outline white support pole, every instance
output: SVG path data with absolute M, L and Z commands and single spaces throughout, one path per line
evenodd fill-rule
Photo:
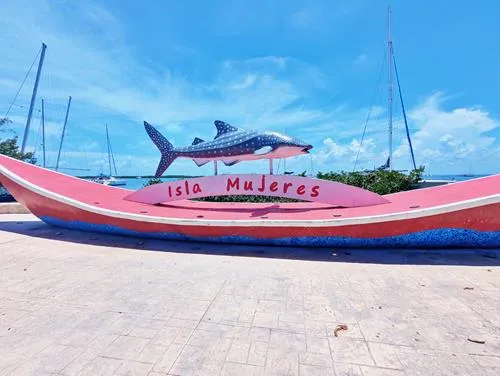
M 218 169 L 217 160 L 214 160 L 214 175 L 218 175 Z

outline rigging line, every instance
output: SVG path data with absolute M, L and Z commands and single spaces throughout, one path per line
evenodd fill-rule
M 10 112 L 10 111 L 20 92 L 33 67 L 39 56 L 43 47 L 41 47 L 38 52 L 30 67 L 23 80 L 17 92 L 16 93 L 14 98 L 10 104 L 8 109 L 4 116 L 5 117 L 7 117 Z
M 365 123 L 359 147 L 357 153 L 353 169 L 353 173 L 356 169 L 359 158 L 359 156 L 364 140 L 364 139 L 366 132 L 368 123 L 371 117 L 371 114 L 373 109 L 373 105 L 376 99 L 377 94 L 379 93 L 380 87 L 380 83 L 382 78 L 382 74 L 385 66 L 386 58 L 386 54 L 384 50 L 384 57 L 383 57 L 378 77 L 377 84 L 373 93 L 372 98 L 371 104 Z
M 409 144 L 411 155 L 413 165 L 414 169 L 416 169 L 416 165 L 413 148 L 407 120 L 405 108 L 399 79 L 394 50 L 392 50 L 392 55 L 393 59 L 394 67 L 398 89 L 400 99 L 402 110 L 405 126 L 407 139 Z

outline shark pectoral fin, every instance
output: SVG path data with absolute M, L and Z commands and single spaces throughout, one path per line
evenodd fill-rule
M 195 137 L 192 143 L 192 145 L 196 145 L 200 143 L 205 142 L 203 139 L 196 137 Z
M 197 159 L 193 159 L 193 160 L 198 167 L 200 167 L 208 163 L 209 162 L 210 162 L 209 160 Z
M 228 166 L 232 166 L 240 162 L 240 160 L 222 160 L 225 165 Z
M 261 148 L 254 151 L 254 155 L 264 155 L 269 153 L 273 150 L 271 146 L 265 146 Z

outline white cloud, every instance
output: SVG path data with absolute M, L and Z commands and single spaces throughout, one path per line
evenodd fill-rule
M 332 103 L 320 108 L 314 106 L 314 94 L 326 88 L 331 91 L 331 79 L 315 66 L 290 57 L 273 56 L 253 57 L 247 59 L 222 61 L 213 70 L 212 78 L 202 81 L 180 75 L 169 66 L 154 71 L 127 47 L 123 26 L 115 16 L 98 3 L 84 2 L 57 2 L 42 0 L 21 0 L 4 5 L 0 17 L 0 29 L 10 31 L 0 34 L 3 54 L 0 64 L 0 103 L 6 109 L 43 39 L 49 45 L 40 88 L 40 95 L 59 105 L 47 111 L 51 117 L 46 124 L 53 148 L 62 127 L 67 96 L 71 94 L 73 99 L 67 143 L 63 154 L 73 165 L 86 164 L 94 167 L 103 161 L 96 151 L 104 144 L 104 123 L 113 124 L 112 143 L 121 168 L 141 171 L 141 175 L 154 172 L 158 159 L 158 152 L 151 144 L 142 128 L 142 121 L 147 120 L 158 126 L 175 145 L 189 144 L 195 136 L 207 139 L 214 135 L 213 119 L 222 119 L 243 127 L 286 131 L 316 145 L 313 158 L 317 170 L 351 169 L 359 149 L 360 139 L 368 109 L 347 107 L 344 103 Z M 494 170 L 495 137 L 486 135 L 498 125 L 485 110 L 464 107 L 443 110 L 444 96 L 435 94 L 408 112 L 411 127 L 418 130 L 412 135 L 417 162 L 428 164 L 436 171 L 447 172 L 451 164 L 456 170 L 468 159 L 484 160 L 484 169 Z M 359 154 L 359 168 L 372 168 L 384 162 L 386 157 L 385 108 L 377 107 L 372 110 L 372 119 Z M 17 106 L 11 115 L 18 130 L 23 130 L 32 85 L 27 83 L 16 103 L 26 105 L 20 110 Z M 211 166 L 198 170 L 190 161 L 175 161 L 171 172 L 211 173 Z M 238 164 L 228 171 L 267 170 L 267 163 Z M 395 156 L 408 167 L 407 145 L 397 142 Z M 305 11 L 296 15 L 298 24 L 306 25 L 314 20 L 315 12 Z M 291 166 L 309 166 L 308 158 L 302 157 L 289 162 Z M 71 151 L 75 146 L 89 143 L 88 151 Z M 395 118 L 395 125 L 402 129 L 401 119 Z M 171 49 L 184 49 L 179 45 L 172 45 Z M 362 54 L 357 58 L 363 61 L 367 57 Z M 23 12 L 22 18 L 12 16 Z
M 463 172 L 464 161 L 476 164 L 477 172 L 491 172 L 499 169 L 498 156 L 498 145 L 495 137 L 486 135 L 500 126 L 499 122 L 491 117 L 489 113 L 479 108 L 469 107 L 461 107 L 449 109 L 444 109 L 448 99 L 438 92 L 430 96 L 422 103 L 409 112 L 409 120 L 418 130 L 412 137 L 413 145 L 416 155 L 417 163 L 427 165 L 434 171 L 456 173 Z M 400 146 L 400 150 L 408 146 Z
M 360 53 L 362 54 L 358 55 L 354 61 L 354 63 L 359 65 L 360 64 L 364 63 L 367 59 L 367 55 L 364 53 Z

